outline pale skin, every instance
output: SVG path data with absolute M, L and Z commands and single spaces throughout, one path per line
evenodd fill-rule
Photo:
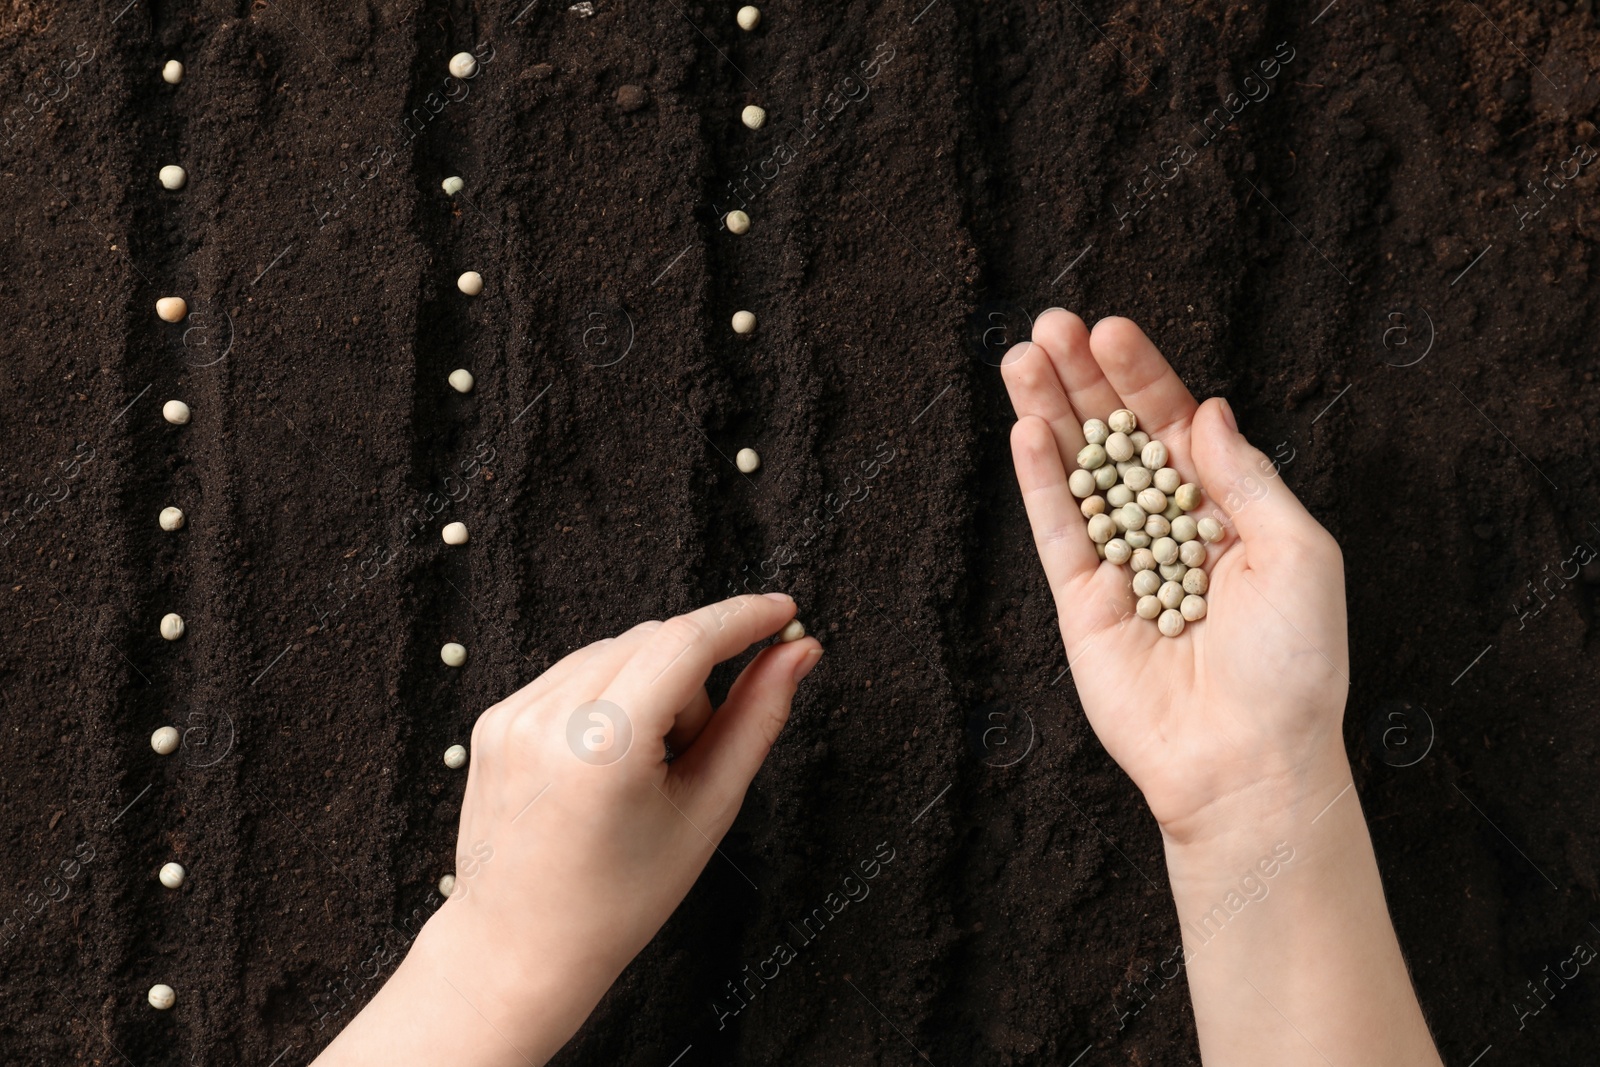
M 1198 405 L 1147 337 L 1127 319 L 1104 319 L 1091 334 L 1079 318 L 1057 308 L 1039 317 L 1032 339 L 1008 353 L 1002 372 L 1019 418 L 1011 437 L 1018 478 L 1084 710 L 1100 741 L 1142 792 L 1161 828 L 1204 1062 L 1215 1067 L 1266 1065 L 1440 1065 L 1399 951 L 1340 735 L 1349 671 L 1340 549 L 1237 430 L 1224 401 Z M 787 719 L 795 689 L 823 653 L 812 638 L 762 649 L 714 711 L 704 685 L 712 667 L 776 633 L 796 614 L 792 600 L 776 594 L 726 601 L 580 649 L 483 715 L 475 727 L 457 851 L 457 885 L 385 985 L 318 1058 L 317 1064 L 538 1065 L 552 1058 L 689 891 L 731 825 L 752 779 Z M 1135 615 L 1127 568 L 1099 562 L 1066 482 L 1086 421 L 1126 406 L 1170 452 L 1169 465 L 1201 480 L 1207 513 L 1224 522 L 1226 537 L 1210 550 L 1209 615 L 1172 639 Z M 614 763 L 593 758 L 616 750 L 615 714 L 580 715 L 578 751 L 568 729 L 574 713 L 596 700 L 623 711 L 633 738 Z

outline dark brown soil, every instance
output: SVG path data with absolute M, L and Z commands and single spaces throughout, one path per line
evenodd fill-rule
M 759 891 L 718 861 L 560 1060 L 571 1064 L 1178 1064 L 1198 1061 L 1185 988 L 1151 978 L 1178 938 L 1153 820 L 1080 717 L 1010 469 L 995 351 L 1049 305 L 1137 318 L 1201 395 L 1221 393 L 1346 550 L 1354 658 L 1347 736 L 1401 937 L 1447 1064 L 1581 1063 L 1592 1058 L 1599 978 L 1545 982 L 1580 942 L 1600 946 L 1595 625 L 1598 544 L 1594 149 L 1600 42 L 1589 3 L 1311 4 L 771 3 L 758 33 L 737 31 L 730 4 L 595 1 L 592 18 L 551 0 L 494 4 L 111 3 L 0 6 L 4 189 L 3 565 L 0 1049 L 5 1062 L 304 1065 L 371 995 L 438 898 L 431 887 L 450 862 L 462 778 L 439 760 L 481 710 L 578 645 L 747 585 L 793 592 L 829 649 L 725 847 Z M 894 851 L 881 876 L 739 1012 L 729 989 L 879 845 Z M 166 328 L 150 310 L 167 293 L 187 294 L 196 315 Z M 147 738 L 163 722 L 186 730 L 182 753 L 158 759 Z M 454 517 L 472 525 L 469 550 L 445 550 L 437 529 Z M 446 83 L 449 54 L 477 50 L 478 77 Z M 154 178 L 169 161 L 189 168 L 189 187 L 168 194 Z M 153 877 L 174 856 L 192 873 L 176 894 Z M 716 220 L 743 201 L 754 224 L 734 238 Z M 727 458 L 749 443 L 766 465 L 745 479 Z M 168 1014 L 143 1002 L 156 980 L 179 990 Z M 165 611 L 189 620 L 181 643 L 156 636 Z M 439 665 L 444 640 L 472 650 L 461 672 Z M 160 419 L 169 397 L 193 406 L 187 428 Z M 740 306 L 761 317 L 750 339 L 726 327 Z M 455 292 L 465 268 L 488 280 L 476 301 Z M 757 134 L 736 121 L 751 101 L 771 115 Z M 168 503 L 189 514 L 179 534 L 156 527 Z M 444 384 L 457 365 L 478 377 L 468 397 Z M 157 76 L 169 56 L 189 66 L 176 89 Z

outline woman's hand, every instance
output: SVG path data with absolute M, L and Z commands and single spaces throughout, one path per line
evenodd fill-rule
M 704 684 L 712 667 L 778 630 L 795 615 L 794 601 L 782 594 L 736 597 L 663 622 L 648 622 L 574 653 L 482 715 L 475 726 L 457 849 L 455 887 L 388 984 L 326 1052 L 320 1063 L 542 1064 L 571 1036 L 625 966 L 652 937 L 690 889 L 739 812 L 746 790 L 786 721 L 796 686 L 823 653 L 815 639 L 772 645 L 758 653 L 714 712 Z
M 1350 779 L 1339 730 L 1349 681 L 1342 561 L 1338 546 L 1277 477 L 1275 465 L 1241 436 L 1225 400 L 1198 404 L 1149 339 L 1129 319 L 1105 318 L 1090 332 L 1079 317 L 1055 308 L 1035 322 L 1032 341 L 1013 347 L 1001 368 L 1018 420 L 1011 435 L 1015 466 L 1041 561 L 1055 598 L 1067 656 L 1085 713 L 1105 748 L 1140 788 L 1167 837 L 1181 841 L 1203 837 L 1250 814 L 1252 806 L 1329 799 Z M 1162 637 L 1154 623 L 1135 616 L 1130 569 L 1099 561 L 1067 479 L 1085 442 L 1081 425 L 1125 406 L 1136 413 L 1140 428 L 1169 447 L 1168 464 L 1205 491 L 1201 510 L 1222 522 L 1226 537 L 1209 550 L 1208 614 L 1176 638 Z

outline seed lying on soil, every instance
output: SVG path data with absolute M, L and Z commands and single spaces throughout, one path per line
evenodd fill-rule
M 748 128 L 753 130 L 761 128 L 766 123 L 767 113 L 763 108 L 755 105 L 748 105 L 741 111 L 741 121 Z
M 181 166 L 173 165 L 166 165 L 161 168 L 158 175 L 160 183 L 166 190 L 178 190 L 183 188 L 187 179 L 186 171 Z
M 777 641 L 781 643 L 787 643 L 797 641 L 806 636 L 806 629 L 799 619 L 792 619 L 778 632 Z
M 745 335 L 752 333 L 756 327 L 756 317 L 752 312 L 745 310 L 739 310 L 733 316 L 731 322 L 732 329 L 736 334 Z
M 441 895 L 447 898 L 452 894 L 456 880 L 454 874 L 446 874 L 439 879 L 438 888 Z
M 160 621 L 160 633 L 163 638 L 169 641 L 176 641 L 184 635 L 185 629 L 185 623 L 181 616 L 175 613 L 167 613 Z
M 737 469 L 742 473 L 749 474 L 754 472 L 761 467 L 761 461 L 757 452 L 750 448 L 741 448 L 736 455 L 735 460 Z
M 480 273 L 475 271 L 467 271 L 460 275 L 457 282 L 459 290 L 464 294 L 470 296 L 478 296 L 483 290 L 483 279 Z
M 167 1010 L 173 1007 L 175 1000 L 175 993 L 171 986 L 163 984 L 155 984 L 150 989 L 147 996 L 149 1004 L 157 1010 Z
M 441 532 L 442 541 L 449 545 L 461 545 L 467 543 L 469 539 L 468 529 L 463 522 L 455 521 L 445 525 Z
M 443 757 L 444 762 L 447 767 L 454 770 L 465 766 L 468 761 L 468 754 L 464 746 L 456 744 L 447 748 Z
M 183 885 L 186 875 L 185 869 L 181 864 L 174 862 L 168 862 L 161 867 L 158 876 L 160 883 L 168 889 L 178 889 Z
M 162 77 L 166 83 L 175 85 L 180 83 L 184 75 L 185 69 L 181 62 L 174 60 L 168 60 L 162 68 Z
M 186 317 L 188 310 L 186 301 L 180 297 L 164 297 L 157 300 L 156 305 L 156 311 L 159 318 L 168 323 L 176 323 L 181 321 Z
M 162 413 L 164 418 L 169 424 L 178 425 L 186 425 L 190 420 L 191 412 L 187 404 L 179 400 L 168 400 L 163 406 Z
M 451 176 L 444 179 L 441 184 L 443 190 L 448 196 L 453 196 L 460 192 L 464 187 L 464 180 L 458 176 Z
M 737 24 L 744 30 L 748 32 L 753 31 L 759 26 L 761 19 L 761 12 L 756 6 L 747 5 L 740 8 L 736 15 Z
M 448 379 L 449 385 L 458 392 L 463 394 L 471 392 L 475 383 L 473 375 L 465 369 L 456 369 L 449 374 Z
M 478 62 L 472 54 L 462 51 L 452 56 L 448 65 L 449 73 L 460 80 L 470 78 L 477 72 Z
M 160 512 L 158 520 L 161 529 L 169 532 L 181 529 L 185 523 L 184 513 L 178 507 L 166 507 Z
M 459 668 L 466 662 L 467 652 L 463 645 L 453 642 L 448 642 L 441 647 L 440 654 L 442 662 L 447 666 L 454 668 Z
M 730 232 L 736 235 L 742 235 L 750 229 L 750 218 L 746 212 L 736 209 L 728 212 L 724 218 L 725 225 Z
M 159 755 L 169 755 L 179 747 L 180 739 L 180 733 L 172 726 L 163 726 L 154 731 L 151 737 L 151 747 Z

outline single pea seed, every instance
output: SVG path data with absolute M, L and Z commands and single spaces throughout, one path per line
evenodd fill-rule
M 458 392 L 464 394 L 471 392 L 475 383 L 474 376 L 466 369 L 459 368 L 452 371 L 448 377 L 448 384 Z
M 176 60 L 168 60 L 162 68 L 162 78 L 166 83 L 175 85 L 181 82 L 185 72 L 184 64 Z
M 1113 411 L 1106 421 L 1112 433 L 1131 434 L 1137 430 L 1138 426 L 1137 418 L 1131 410 L 1125 408 Z
M 185 515 L 178 507 L 166 507 L 160 512 L 158 520 L 161 529 L 169 532 L 181 529 L 185 524 Z
M 442 180 L 441 186 L 446 195 L 453 196 L 462 191 L 464 187 L 464 179 L 459 176 L 449 176 Z
M 757 323 L 756 316 L 748 310 L 739 310 L 732 316 L 731 325 L 734 332 L 740 335 L 748 335 L 754 331 Z
M 163 886 L 169 889 L 178 889 L 183 885 L 186 875 L 185 867 L 176 862 L 168 862 L 161 867 L 157 878 Z
M 1181 484 L 1181 476 L 1176 470 L 1170 467 L 1162 467 L 1155 472 L 1153 481 L 1154 486 L 1169 496 L 1174 494 Z
M 1162 580 L 1157 572 L 1153 570 L 1145 570 L 1134 574 L 1132 582 L 1133 592 L 1139 597 L 1153 596 L 1159 589 L 1162 584 Z
M 440 654 L 441 661 L 448 667 L 457 668 L 463 666 L 467 658 L 467 652 L 463 645 L 453 642 L 448 642 L 441 647 Z
M 754 472 L 761 467 L 761 460 L 757 452 L 750 448 L 742 448 L 737 453 L 735 459 L 737 469 L 742 473 L 749 474 Z
M 166 165 L 161 168 L 158 175 L 159 181 L 163 188 L 172 191 L 181 189 L 186 185 L 187 176 L 183 167 L 175 165 Z
M 1136 499 L 1140 506 L 1149 514 L 1161 514 L 1169 504 L 1166 495 L 1153 487 L 1148 487 L 1139 492 Z
M 170 400 L 164 403 L 162 410 L 163 417 L 169 424 L 178 425 L 187 424 L 190 420 L 191 414 L 189 406 L 181 400 Z
M 169 641 L 176 641 L 184 635 L 185 629 L 185 623 L 181 616 L 175 613 L 167 613 L 160 621 L 160 633 L 163 638 Z
M 1169 498 L 1169 504 L 1166 510 L 1161 514 L 1170 521 L 1173 521 L 1184 514 L 1183 509 L 1178 505 L 1176 501 Z
M 1093 495 L 1096 487 L 1093 472 L 1087 470 L 1079 469 L 1073 471 L 1069 478 L 1068 484 L 1073 496 L 1081 500 Z
M 725 225 L 730 232 L 736 235 L 742 235 L 749 230 L 751 222 L 750 217 L 744 211 L 736 209 L 728 212 L 724 218 Z
M 1130 439 L 1134 445 L 1136 453 L 1141 453 L 1145 446 L 1150 442 L 1150 438 L 1149 434 L 1141 430 L 1135 430 L 1129 434 Z
M 1186 593 L 1198 596 L 1204 596 L 1209 591 L 1209 578 L 1207 572 L 1195 565 L 1186 573 L 1182 581 L 1182 585 Z
M 1152 440 L 1144 446 L 1141 452 L 1141 459 L 1145 467 L 1154 470 L 1166 466 L 1168 455 L 1168 448 L 1160 441 Z
M 1170 523 L 1162 515 L 1154 514 L 1148 516 L 1143 531 L 1153 538 L 1167 538 L 1170 534 Z
M 1105 559 L 1113 564 L 1122 565 L 1130 560 L 1133 549 L 1123 538 L 1115 538 L 1105 544 Z
M 456 879 L 453 873 L 447 873 L 438 881 L 438 890 L 441 895 L 447 898 L 451 895 L 455 887 Z
M 1153 540 L 1150 534 L 1141 529 L 1126 531 L 1122 537 L 1134 548 L 1148 548 Z
M 1139 465 L 1137 459 L 1128 459 L 1130 460 L 1115 461 L 1114 465 L 1120 478 L 1126 472 Z
M 1091 419 L 1083 424 L 1083 432 L 1086 442 L 1090 444 L 1104 445 L 1109 435 L 1109 430 L 1104 421 L 1097 419 Z
M 175 1003 L 175 991 L 168 985 L 159 983 L 152 986 L 148 993 L 147 998 L 150 1005 L 157 1010 L 165 1011 L 173 1007 Z
M 737 24 L 747 32 L 753 31 L 759 26 L 761 19 L 761 11 L 756 7 L 749 4 L 740 8 L 736 15 Z
M 1149 620 L 1158 618 L 1163 609 L 1161 603 L 1156 595 L 1143 595 L 1138 600 L 1136 606 L 1136 612 L 1141 618 Z M 1153 572 L 1140 572 L 1144 574 Z
M 1115 467 L 1108 465 L 1104 465 L 1094 470 L 1093 474 L 1097 488 L 1105 492 L 1116 485 L 1119 477 Z
M 1120 508 L 1133 501 L 1135 495 L 1133 490 L 1125 484 L 1118 483 L 1108 490 L 1105 496 L 1106 501 L 1110 506 Z
M 1179 608 L 1185 594 L 1180 583 L 1173 581 L 1165 581 L 1156 594 L 1163 608 Z
M 1215 519 L 1208 516 L 1197 521 L 1197 533 L 1200 538 L 1209 543 L 1216 543 L 1222 539 L 1224 532 L 1220 523 Z
M 457 520 L 445 525 L 441 531 L 442 540 L 448 545 L 459 545 L 466 544 L 469 539 L 469 533 L 466 524 Z
M 1077 455 L 1076 460 L 1079 467 L 1084 469 L 1093 470 L 1100 468 L 1107 462 L 1107 453 L 1105 448 L 1100 445 L 1090 444 L 1081 449 Z
M 1179 486 L 1174 495 L 1175 502 L 1185 511 L 1194 511 L 1201 503 L 1201 493 L 1199 487 L 1192 483 L 1186 483 Z
M 464 51 L 456 53 L 449 61 L 448 66 L 449 73 L 457 79 L 470 79 L 477 72 L 478 63 L 475 57 L 470 53 Z
M 741 121 L 748 128 L 753 130 L 761 128 L 766 123 L 767 113 L 763 108 L 755 105 L 748 105 L 741 111 Z
M 1102 561 L 1106 559 L 1106 546 L 1103 544 L 1095 544 L 1094 546 L 1098 558 Z
M 1159 537 L 1154 540 L 1151 550 L 1158 564 L 1166 565 L 1174 563 L 1178 557 L 1178 543 L 1170 537 Z
M 1088 535 L 1093 542 L 1103 545 L 1108 542 L 1116 535 L 1117 526 L 1110 516 L 1103 514 L 1098 514 L 1089 518 L 1087 526 Z
M 484 285 L 482 275 L 476 271 L 468 271 L 462 273 L 458 278 L 458 289 L 464 294 L 470 296 L 478 296 L 483 290 Z
M 1139 548 L 1134 550 L 1130 560 L 1130 566 L 1134 572 L 1152 571 L 1158 566 L 1150 549 L 1146 548 Z
M 1131 461 L 1135 451 L 1132 443 L 1127 434 L 1119 432 L 1113 432 L 1108 438 L 1103 447 L 1110 459 L 1119 463 Z
M 1118 509 L 1114 517 L 1118 528 L 1124 531 L 1132 531 L 1142 529 L 1147 518 L 1146 513 L 1135 503 L 1129 503 Z
M 1171 520 L 1172 535 L 1175 540 L 1181 543 L 1193 541 L 1197 534 L 1197 524 L 1195 519 L 1185 514 Z
M 445 764 L 449 769 L 456 770 L 466 765 L 468 761 L 468 754 L 466 748 L 458 743 L 448 747 L 445 752 L 443 758 Z
M 1086 519 L 1105 513 L 1107 509 L 1107 500 L 1103 497 L 1096 495 L 1084 499 L 1080 504 L 1080 511 Z
M 1195 538 L 1179 544 L 1179 558 L 1182 563 L 1192 568 L 1203 566 L 1207 555 L 1204 543 Z
M 1185 621 L 1180 611 L 1173 609 L 1168 609 L 1162 612 L 1158 620 L 1158 628 L 1163 635 L 1169 637 L 1177 637 L 1184 631 Z
M 168 323 L 176 323 L 182 321 L 188 313 L 188 307 L 186 301 L 180 297 L 162 297 L 156 301 L 156 311 L 159 318 Z
M 163 726 L 154 731 L 151 737 L 151 747 L 159 755 L 169 755 L 179 747 L 180 739 L 180 733 L 172 726 Z
M 1152 475 L 1149 469 L 1142 466 L 1132 466 L 1122 473 L 1122 482 L 1136 493 L 1144 491 L 1152 485 Z
M 1158 568 L 1164 580 L 1181 582 L 1186 575 L 1188 567 L 1180 562 L 1175 562 L 1168 564 L 1160 564 Z
M 806 636 L 806 629 L 802 622 L 797 618 L 789 621 L 778 633 L 777 638 L 778 643 L 789 643 L 800 640 Z
M 1191 595 L 1185 595 L 1180 604 L 1180 612 L 1184 620 L 1191 622 L 1197 621 L 1205 617 L 1207 610 L 1207 603 L 1203 596 Z

